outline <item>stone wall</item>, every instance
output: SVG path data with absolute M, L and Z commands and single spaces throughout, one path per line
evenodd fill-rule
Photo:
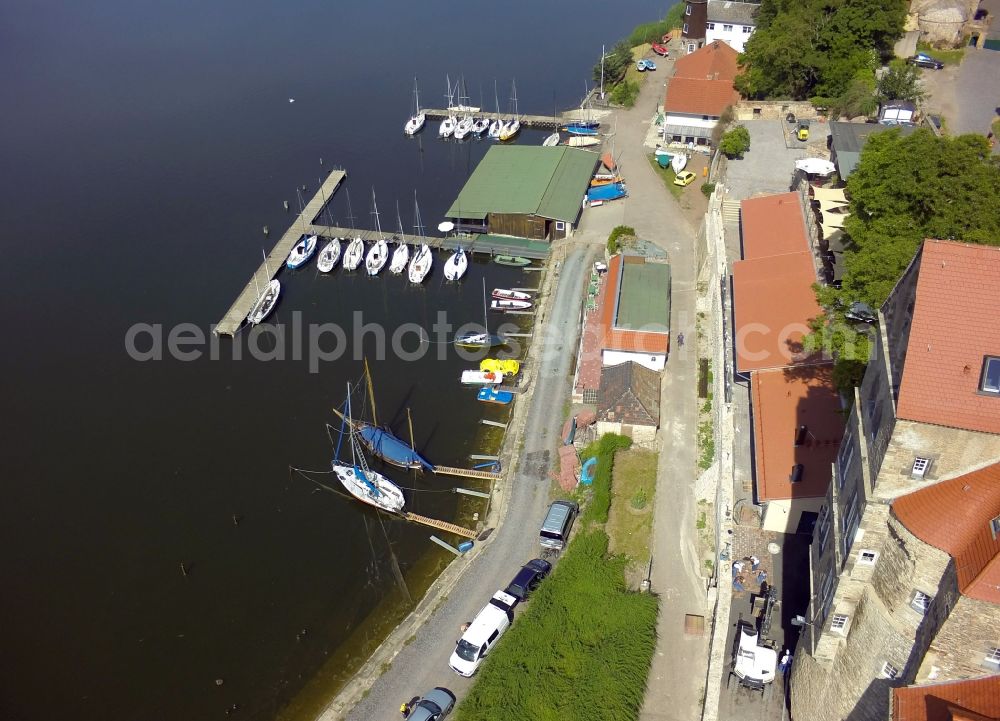
M 758 120 L 784 120 L 789 111 L 795 115 L 797 119 L 822 120 L 826 117 L 817 111 L 815 107 L 808 101 L 796 101 L 792 100 L 774 101 L 741 100 L 733 107 L 735 119 L 739 121 Z
M 1000 646 L 1000 640 L 997 636 L 997 629 L 1000 624 L 1000 606 L 964 596 L 958 596 L 948 617 L 937 634 L 924 658 L 917 675 L 917 682 L 958 680 L 997 673 L 997 669 L 984 663 L 985 657 L 991 648 Z

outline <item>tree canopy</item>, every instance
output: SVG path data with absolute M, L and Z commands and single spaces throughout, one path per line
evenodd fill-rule
M 873 73 L 881 59 L 890 57 L 893 42 L 902 32 L 907 3 L 903 0 L 762 0 L 757 29 L 747 42 L 740 60 L 745 72 L 736 79 L 736 87 L 747 98 L 787 97 L 804 99 L 815 95 L 839 99 L 861 71 Z
M 865 340 L 844 321 L 843 311 L 858 300 L 876 309 L 882 305 L 925 238 L 949 239 L 1000 246 L 1000 162 L 990 154 L 988 142 L 981 136 L 938 137 L 924 128 L 904 136 L 898 129 L 871 134 L 847 183 L 851 213 L 843 227 L 850 241 L 844 254 L 845 271 L 841 289 L 821 288 L 816 295 L 826 314 L 816 322 L 806 344 L 813 349 L 822 347 L 836 352 L 841 382 L 858 382 L 867 357 Z M 846 351 L 853 343 L 856 353 Z

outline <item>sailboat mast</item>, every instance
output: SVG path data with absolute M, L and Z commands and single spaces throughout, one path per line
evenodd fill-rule
M 375 216 L 378 236 L 381 241 L 382 238 L 382 233 L 380 225 L 380 221 L 375 198 L 375 194 L 374 187 L 372 187 L 373 205 L 373 213 Z
M 410 446 L 415 452 L 415 446 L 413 430 L 411 414 L 409 406 L 407 409 L 407 416 L 411 442 Z
M 353 424 L 351 412 L 351 395 L 350 382 L 346 382 L 347 392 L 347 417 L 348 431 L 350 435 L 352 456 L 352 465 L 356 467 L 357 463 L 355 449 L 355 443 L 353 429 Z
M 365 373 L 372 415 L 372 423 L 377 426 L 377 422 L 375 402 L 373 392 L 373 385 L 370 370 L 367 362 L 367 358 L 364 358 L 364 365 Z
M 398 198 L 396 199 L 397 221 L 400 236 L 401 243 L 405 243 L 405 233 L 402 225 L 400 212 Z

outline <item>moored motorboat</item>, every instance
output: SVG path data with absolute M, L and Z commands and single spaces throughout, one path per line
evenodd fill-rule
M 491 301 L 490 309 L 496 311 L 519 310 L 525 310 L 530 309 L 533 305 L 531 301 L 510 299 L 495 299 Z
M 484 387 L 477 393 L 477 399 L 484 402 L 494 403 L 504 405 L 511 403 L 513 399 L 513 393 L 509 391 L 504 391 L 489 387 Z
M 503 382 L 504 374 L 498 371 L 468 370 L 463 370 L 461 377 L 461 383 L 471 385 L 490 385 L 488 384 L 498 385 Z
M 492 298 L 497 299 L 524 300 L 531 300 L 531 295 L 526 292 L 507 289 L 495 288 L 492 292 Z
M 560 138 L 559 132 L 554 132 L 545 138 L 542 144 L 545 147 L 550 147 L 557 146 L 559 142 Z
M 317 259 L 317 266 L 320 271 L 326 273 L 332 271 L 339 259 L 341 254 L 341 244 L 339 238 L 332 238 L 324 247 L 321 251 Z
M 280 282 L 276 279 L 272 279 L 265 287 L 258 297 L 251 309 L 247 317 L 247 322 L 252 326 L 261 323 L 270 313 L 275 307 L 280 294 Z
M 493 262 L 500 265 L 519 267 L 524 267 L 531 264 L 531 260 L 527 258 L 519 256 L 513 256 L 504 254 L 501 254 L 493 256 Z
M 449 258 L 445 264 L 444 271 L 446 279 L 453 281 L 461 279 L 466 272 L 468 265 L 468 258 L 463 248 L 459 247 Z
M 351 271 L 356 270 L 361 263 L 364 257 L 364 245 L 361 237 L 355 237 L 348 245 L 343 255 L 342 266 L 347 270 Z
M 307 237 L 304 236 L 298 241 L 289 254 L 285 265 L 290 269 L 295 269 L 300 267 L 306 263 L 311 257 L 315 251 L 318 241 L 317 235 L 311 235 Z
M 411 257 L 408 273 L 410 282 L 418 284 L 422 283 L 429 273 L 433 263 L 433 256 L 429 247 L 427 244 L 422 244 Z
M 507 359 L 485 358 L 480 363 L 480 370 L 500 372 L 507 376 L 513 376 L 517 375 L 520 369 L 520 362 L 514 359 Z

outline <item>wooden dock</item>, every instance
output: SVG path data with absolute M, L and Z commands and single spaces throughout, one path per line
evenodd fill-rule
M 569 124 L 572 120 L 559 116 L 533 115 L 517 114 L 522 126 L 530 128 L 555 131 L 562 126 Z M 429 120 L 439 120 L 454 115 L 463 115 L 466 113 L 457 113 L 453 110 L 439 109 L 427 109 L 421 108 Z M 498 115 L 494 112 L 481 111 L 473 114 L 491 119 Z M 509 118 L 513 114 L 507 113 L 501 113 L 500 118 Z
M 423 525 L 434 528 L 467 538 L 473 539 L 477 536 L 476 532 L 457 525 L 436 519 L 423 516 L 411 512 L 407 512 L 402 515 L 408 520 Z
M 268 255 L 266 261 L 259 267 L 230 308 L 214 328 L 215 334 L 233 336 L 239 330 L 257 299 L 261 289 L 282 269 L 291 250 L 303 234 L 317 234 L 312 223 L 321 212 L 346 177 L 346 170 L 333 170 L 327 177 L 316 194 L 308 203 L 292 225 L 279 240 Z
M 454 476 L 494 481 L 502 480 L 502 474 L 478 469 L 471 469 L 443 466 L 435 466 L 435 473 Z
M 481 235 L 450 235 L 446 237 L 433 237 L 405 234 L 404 239 L 409 244 L 426 244 L 433 250 L 453 251 L 461 246 L 469 253 L 479 253 L 492 255 L 515 255 L 537 260 L 542 260 L 548 258 L 548 251 L 537 251 L 523 246 L 519 239 L 508 245 L 504 243 L 502 238 L 493 237 L 488 241 L 483 241 Z M 348 238 L 361 237 L 366 244 L 374 243 L 380 237 L 375 230 L 349 228 L 334 226 L 311 225 L 311 232 L 325 238 Z M 383 232 L 382 237 L 388 239 L 395 234 Z

